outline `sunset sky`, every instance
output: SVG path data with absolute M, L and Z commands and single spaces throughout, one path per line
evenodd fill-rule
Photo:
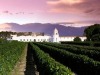
M 3 23 L 12 22 L 21 24 L 30 23 L 36 23 L 34 22 L 39 23 L 69 23 L 69 24 L 78 26 L 79 25 L 88 25 L 96 23 L 100 23 L 100 0 L 0 0 L 0 24 Z

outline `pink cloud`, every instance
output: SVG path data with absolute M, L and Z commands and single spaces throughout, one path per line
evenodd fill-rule
M 50 12 L 63 13 L 79 13 L 87 15 L 94 16 L 98 15 L 99 17 L 100 13 L 100 3 L 99 5 L 100 1 L 98 0 L 53 0 L 55 1 L 51 0 L 48 0 L 47 3 L 50 7 L 49 13 Z
M 72 13 L 70 12 L 74 13 L 72 12 L 76 13 L 81 12 L 79 11 L 81 10 L 77 9 L 77 5 L 81 4 L 82 2 L 83 4 L 83 0 L 58 0 L 54 1 L 56 0 L 52 1 L 48 0 L 50 1 L 47 1 L 47 3 L 50 7 L 50 10 L 48 11 L 53 12 L 54 12 L 58 13 L 56 12 L 61 13 Z
M 65 4 L 69 4 L 70 5 L 83 2 L 83 0 L 58 0 L 50 1 L 50 0 L 46 2 L 49 4 L 53 5 L 62 4 L 60 3 Z
M 0 31 L 5 31 L 9 30 L 10 32 L 11 26 L 7 24 L 0 24 Z

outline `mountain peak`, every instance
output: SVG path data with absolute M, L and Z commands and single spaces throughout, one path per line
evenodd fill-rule
M 30 23 L 21 25 L 16 23 L 3 23 L 5 24 L 1 24 L 0 27 L 0 31 L 10 31 L 23 32 L 45 32 L 43 33 L 52 35 L 53 32 L 55 28 L 57 28 L 59 32 L 60 35 L 63 36 L 82 36 L 84 32 L 84 29 L 87 27 L 74 27 L 68 26 L 68 27 L 58 24 L 53 24 L 47 23 L 43 24 L 39 23 Z

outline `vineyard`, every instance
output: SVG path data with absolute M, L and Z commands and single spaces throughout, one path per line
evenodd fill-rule
M 100 75 L 100 60 L 99 55 L 100 57 L 100 52 L 99 47 L 96 51 L 96 49 L 92 47 L 88 48 L 90 47 L 87 48 L 86 46 L 86 48 L 78 46 L 65 45 L 53 43 L 33 43 L 29 44 L 31 45 L 31 50 L 33 50 L 33 52 L 35 56 L 33 56 L 37 59 L 35 59 L 41 74 L 39 75 L 62 75 L 60 74 L 65 75 L 73 75 L 73 73 L 79 75 Z M 61 65 L 62 66 L 64 66 L 66 70 L 66 68 L 69 69 L 65 71 L 67 72 L 63 72 L 63 71 L 60 66 L 56 65 L 56 67 L 55 64 L 53 64 L 54 62 L 52 62 L 48 57 L 47 59 L 48 55 L 54 60 L 55 60 L 55 62 L 59 62 Z M 56 71 L 51 68 L 54 67 L 55 67 L 54 69 L 58 69 Z M 57 71 L 58 74 L 53 74 Z M 50 63 L 52 63 L 52 65 L 50 68 Z M 53 71 L 52 73 L 52 69 Z M 41 52 L 38 52 L 39 51 Z M 57 67 L 59 68 L 56 68 Z
M 28 43 L 27 52 L 28 52 L 27 57 L 27 61 L 26 59 L 27 64 L 26 65 L 26 69 L 27 74 L 23 74 L 26 75 L 28 75 L 28 71 L 27 70 L 30 70 L 31 72 L 35 69 L 32 69 L 33 63 L 36 65 L 36 69 L 39 73 L 39 75 L 100 75 L 100 49 L 99 47 L 76 45 L 67 44 L 53 43 L 49 43 L 45 42 L 41 43 L 37 42 L 39 43 L 33 42 L 35 43 Z M 0 75 L 10 75 L 10 73 L 14 68 L 16 64 L 19 60 L 20 59 L 26 45 L 26 43 L 19 42 L 13 41 L 10 42 L 0 43 Z
M 15 65 L 20 58 L 21 55 L 25 47 L 25 43 L 18 42 L 14 41 L 10 42 L 6 41 L 8 42 L 0 43 L 0 75 L 10 75 L 10 73 L 14 68 Z

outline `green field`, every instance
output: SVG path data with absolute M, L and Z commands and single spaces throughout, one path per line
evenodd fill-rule
M 10 73 L 14 68 L 14 67 L 19 59 L 20 59 L 20 57 L 25 47 L 25 43 L 18 42 L 14 41 L 10 42 L 6 41 L 2 43 L 0 43 L 0 75 L 10 75 Z
M 9 41 L 7 41 L 0 44 L 0 75 L 10 75 L 10 74 L 14 68 L 16 64 L 19 60 L 20 59 L 25 47 L 26 47 L 26 44 L 28 44 L 28 46 L 27 51 L 29 52 L 27 56 L 27 59 L 33 58 L 30 61 L 28 60 L 25 61 L 29 63 L 34 59 L 34 63 L 35 63 L 37 67 L 37 71 L 39 72 L 39 75 L 100 75 L 100 49 L 99 47 L 76 45 L 68 44 L 52 43 L 45 43 L 47 42 L 40 43 L 25 43 L 13 41 L 7 42 Z M 30 65 L 26 65 L 26 67 L 28 66 Z M 30 69 L 31 71 L 31 68 Z

